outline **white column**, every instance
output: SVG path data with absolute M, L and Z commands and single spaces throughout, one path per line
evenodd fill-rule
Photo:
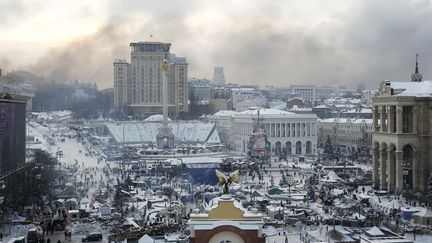
M 295 137 L 296 136 L 295 132 L 295 128 L 296 124 L 295 123 L 291 123 L 291 137 Z
M 281 137 L 286 137 L 286 124 L 285 123 L 281 123 Z
M 316 131 L 316 123 L 312 123 L 312 136 L 315 136 L 316 134 L 315 135 Z
M 301 133 L 302 137 L 304 137 L 306 136 L 307 127 L 306 129 L 306 123 L 302 123 L 301 127 L 302 125 L 302 135 Z
M 395 191 L 397 193 L 401 193 L 403 190 L 403 168 L 402 164 L 403 156 L 403 152 L 401 151 L 397 151 L 395 152 L 396 164 L 396 173 L 395 177 L 396 182 Z
M 289 137 L 290 137 L 290 131 L 291 127 L 290 129 L 290 123 L 287 123 L 286 126 L 286 136 Z
M 168 101 L 169 97 L 168 80 L 168 70 L 164 68 L 163 69 L 163 122 L 166 124 L 168 121 Z
M 289 137 L 292 137 L 293 136 L 292 129 L 292 123 L 288 123 L 289 127 Z
M 277 135 L 276 137 L 280 137 L 281 135 L 281 130 L 280 123 L 276 123 L 276 127 Z
M 387 115 L 388 113 L 387 118 L 388 122 L 386 123 L 388 124 L 387 131 L 389 133 L 393 133 L 394 131 L 394 126 L 393 122 L 394 118 L 394 110 L 393 106 L 387 106 Z
M 422 188 L 421 187 L 419 183 L 419 177 L 420 173 L 419 173 L 421 169 L 419 165 L 418 154 L 418 152 L 417 151 L 413 151 L 412 156 L 412 171 L 413 189 L 415 191 L 421 191 Z
M 275 137 L 275 123 L 271 123 L 271 128 L 272 132 L 271 133 L 271 137 Z
M 403 121 L 402 116 L 403 110 L 402 106 L 396 106 L 396 133 L 403 133 L 403 128 L 402 123 Z
M 386 190 L 387 180 L 387 167 L 387 150 L 382 148 L 380 150 L 380 189 L 382 190 Z
M 380 129 L 381 127 L 380 131 L 382 132 L 386 132 L 385 122 L 386 118 L 385 111 L 385 106 L 380 106 L 381 109 L 380 114 L 381 112 L 380 123 Z
M 374 147 L 373 149 L 372 158 L 372 175 L 373 187 L 377 188 L 379 185 L 380 178 L 379 177 L 379 173 L 380 162 L 379 153 L 379 149 L 378 147 Z
M 411 113 L 412 113 L 413 129 L 413 133 L 417 133 L 418 123 L 417 125 L 418 121 L 418 110 L 417 106 L 413 106 Z
M 395 151 L 388 149 L 387 154 L 387 159 L 388 163 L 387 168 L 388 182 L 387 189 L 388 187 L 388 192 L 394 192 L 395 186 L 395 182 L 396 170 L 395 165 L 396 167 L 395 158 Z
M 373 106 L 373 125 L 374 131 L 378 131 L 379 130 L 378 128 L 379 126 L 378 122 L 379 112 L 378 106 Z
M 302 126 L 302 132 L 301 136 L 304 137 L 306 136 L 306 123 L 302 123 L 301 128 Z

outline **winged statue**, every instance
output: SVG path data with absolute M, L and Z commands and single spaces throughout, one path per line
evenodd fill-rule
M 234 182 L 238 182 L 239 178 L 240 178 L 240 174 L 239 170 L 232 172 L 229 175 L 222 172 L 216 169 L 215 171 L 216 175 L 218 178 L 219 184 L 220 186 L 224 186 L 223 190 L 223 194 L 229 194 L 229 186 Z

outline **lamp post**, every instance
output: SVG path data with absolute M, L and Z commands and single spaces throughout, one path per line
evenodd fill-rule
M 288 194 L 288 204 L 291 204 L 291 187 L 293 184 L 293 179 L 292 177 L 288 177 L 287 182 L 289 191 Z

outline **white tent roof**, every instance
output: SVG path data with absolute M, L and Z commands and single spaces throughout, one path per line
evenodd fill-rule
M 144 120 L 144 121 L 149 122 L 162 122 L 163 120 L 163 115 L 157 114 L 155 115 L 149 116 L 149 117 Z M 168 118 L 168 121 L 170 121 L 172 120 Z
M 160 124 L 155 122 L 130 122 L 119 124 L 121 123 L 113 123 L 107 122 L 106 126 L 111 136 L 115 139 L 117 143 L 135 143 L 156 142 L 156 136 L 159 132 Z M 183 143 L 193 142 L 198 143 L 218 144 L 220 141 L 219 135 L 216 128 L 215 123 L 208 123 L 196 121 L 192 121 L 190 122 L 172 122 L 170 125 L 175 136 L 176 142 Z
M 145 234 L 145 235 L 141 237 L 138 241 L 138 243 L 154 243 L 153 237 L 152 239 L 149 235 Z
M 428 209 L 424 209 L 426 210 L 423 210 L 419 212 L 412 214 L 414 215 L 422 217 L 432 217 L 432 210 Z
M 366 231 L 367 234 L 374 236 L 385 236 L 385 235 L 380 229 L 375 226 L 375 227 L 372 228 Z

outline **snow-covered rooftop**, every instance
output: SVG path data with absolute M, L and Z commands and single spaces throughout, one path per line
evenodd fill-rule
M 311 118 L 315 119 L 318 117 L 314 114 L 300 114 L 274 109 L 259 109 L 259 113 L 261 118 L 268 119 L 284 119 L 291 118 L 289 119 L 296 118 Z M 251 110 L 244 111 L 233 115 L 234 119 L 238 119 L 237 118 L 241 119 L 248 118 L 246 119 L 256 118 L 258 113 L 258 109 L 249 109 Z
M 250 110 L 245 111 L 238 113 L 240 114 L 253 115 L 257 115 L 259 110 L 259 114 L 264 116 L 265 117 L 267 115 L 294 115 L 295 113 L 285 111 L 276 109 L 252 109 Z
M 216 117 L 227 116 L 231 116 L 238 113 L 238 112 L 230 110 L 221 110 L 219 111 L 212 115 L 212 116 Z
M 395 95 L 402 96 L 420 96 L 424 97 L 425 96 L 427 97 L 432 96 L 432 81 L 412 82 L 402 82 L 388 81 L 389 85 L 394 91 Z
M 363 123 L 363 122 L 368 125 L 372 125 L 373 121 L 373 119 L 360 119 L 342 118 L 326 118 L 328 119 L 323 119 L 319 121 L 322 123 L 330 123 L 347 124 L 345 123 L 359 124 Z
M 299 107 L 295 105 L 290 109 L 288 110 L 293 111 L 312 111 L 312 108 L 303 107 Z
M 345 111 L 341 112 L 344 113 L 372 113 L 372 109 L 370 108 L 363 108 L 359 109 L 352 109 Z

